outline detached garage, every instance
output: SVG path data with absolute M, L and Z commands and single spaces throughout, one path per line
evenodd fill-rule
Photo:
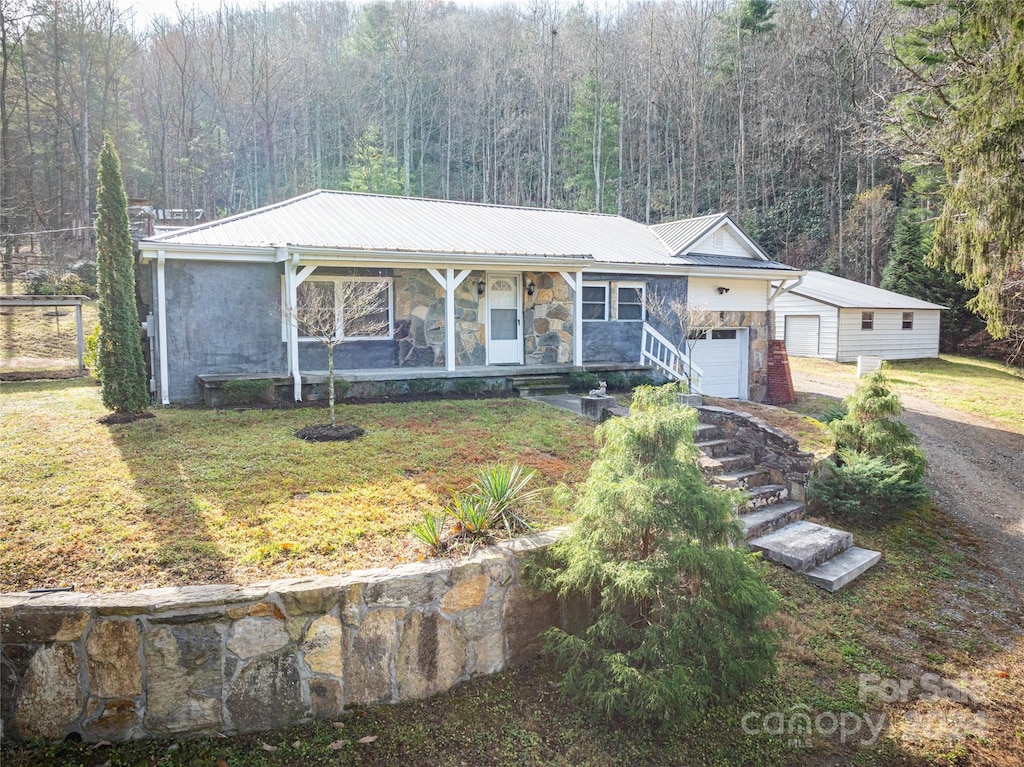
M 861 355 L 877 356 L 886 359 L 912 359 L 939 356 L 940 312 L 943 306 L 820 272 L 810 271 L 799 285 L 775 298 L 775 339 L 785 341 L 788 355 L 825 358 L 843 362 L 855 361 Z

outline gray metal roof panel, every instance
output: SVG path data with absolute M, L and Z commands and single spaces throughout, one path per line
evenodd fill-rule
M 259 247 L 284 246 L 350 250 L 572 257 L 588 256 L 599 262 L 663 265 L 677 264 L 650 228 L 623 217 L 593 213 L 327 191 L 317 191 L 274 205 L 143 241 L 151 244 Z
M 809 271 L 800 285 L 792 289 L 793 293 L 841 308 L 885 309 L 946 309 L 944 306 L 825 273 L 818 271 Z
M 779 262 L 736 256 L 692 254 L 677 257 L 677 261 L 684 264 L 699 266 L 710 266 L 734 268 L 795 271 L 792 267 Z

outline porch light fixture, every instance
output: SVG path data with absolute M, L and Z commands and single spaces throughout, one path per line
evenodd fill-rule
M 722 295 L 726 294 L 730 291 L 730 287 L 719 286 L 717 289 L 718 294 Z
M 536 287 L 535 283 L 531 279 L 527 285 L 527 294 L 533 297 Z
M 477 282 L 477 296 L 483 296 L 485 292 L 485 281 L 482 279 Z

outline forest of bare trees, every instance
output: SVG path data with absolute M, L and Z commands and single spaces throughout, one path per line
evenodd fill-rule
M 774 256 L 797 266 L 819 266 L 828 258 L 843 274 L 878 284 L 891 237 L 895 209 L 904 191 L 898 155 L 885 131 L 886 110 L 904 75 L 891 64 L 892 39 L 907 22 L 889 0 L 705 0 L 625 1 L 612 12 L 544 0 L 480 11 L 436 0 L 397 0 L 356 4 L 334 0 L 298 0 L 272 8 L 240 9 L 226 2 L 213 14 L 174 10 L 140 30 L 114 0 L 0 0 L 0 143 L 0 223 L 6 263 L 31 249 L 30 266 L 89 257 L 98 152 L 106 131 L 120 150 L 127 193 L 158 208 L 202 209 L 206 219 L 251 209 L 315 188 L 336 188 L 523 205 L 599 210 L 649 222 L 727 210 Z

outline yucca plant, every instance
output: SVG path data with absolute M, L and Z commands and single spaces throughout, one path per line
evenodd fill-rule
M 443 536 L 448 517 L 447 512 L 439 515 L 427 512 L 422 521 L 412 526 L 410 531 L 413 536 L 428 546 L 430 555 L 440 554 L 444 545 Z
M 483 469 L 478 474 L 472 489 L 473 493 L 487 502 L 489 524 L 493 527 L 503 525 L 510 537 L 517 531 L 531 528 L 519 511 L 519 507 L 536 497 L 539 491 L 535 489 L 526 489 L 535 472 L 525 472 L 520 465 L 505 466 L 500 465 Z
M 480 496 L 469 493 L 462 493 L 455 495 L 447 509 L 456 519 L 461 530 L 467 535 L 474 538 L 485 537 L 489 534 L 489 505 L 486 499 Z

